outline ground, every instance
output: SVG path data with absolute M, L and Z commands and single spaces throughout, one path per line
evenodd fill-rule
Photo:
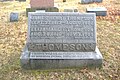
M 46 70 L 25 70 L 21 69 L 20 64 L 20 55 L 24 46 L 26 41 L 27 27 L 27 18 L 25 14 L 25 8 L 28 6 L 29 2 L 30 1 L 24 2 L 19 2 L 15 1 L 11 2 L 0 2 L 0 80 L 120 80 L 120 0 L 103 0 L 103 2 L 102 3 L 82 4 L 78 3 L 78 0 L 67 0 L 66 4 L 61 2 L 63 1 L 55 0 L 55 6 L 57 6 L 60 10 L 62 12 L 64 8 L 76 8 L 80 11 L 78 12 L 84 13 L 87 6 L 88 7 L 103 6 L 107 8 L 108 10 L 108 15 L 105 17 L 97 17 L 97 45 L 101 52 L 104 58 L 103 62 L 103 66 L 100 70 L 99 68 L 93 69 L 86 69 L 88 68 L 80 69 L 74 69 Z M 19 21 L 17 22 L 9 22 L 9 13 L 14 11 L 18 11 L 20 14 Z

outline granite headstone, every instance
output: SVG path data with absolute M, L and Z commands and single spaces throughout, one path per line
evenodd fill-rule
M 54 7 L 54 0 L 30 0 L 30 4 L 31 8 L 45 8 Z
M 103 1 L 104 0 L 80 0 L 82 4 L 86 4 L 95 2 L 99 2 L 99 3 Z
M 28 12 L 35 12 L 37 10 L 45 10 L 45 12 L 59 12 L 59 9 L 56 7 L 54 7 L 54 0 L 30 0 L 30 4 L 26 9 L 26 16 L 28 16 Z
M 92 8 L 90 7 L 86 9 L 86 12 L 89 13 L 96 13 L 96 16 L 106 16 L 107 14 L 107 9 L 104 7 L 96 7 Z
M 17 12 L 11 12 L 10 15 L 10 22 L 13 22 L 18 21 L 19 15 L 19 13 Z
M 95 1 L 91 0 L 81 0 L 81 3 L 84 4 L 93 3 Z
M 91 67 L 89 66 L 96 67 L 101 67 L 102 63 L 102 56 L 97 47 L 96 46 L 96 18 L 95 13 L 87 13 L 83 14 L 79 13 L 75 13 L 67 12 L 69 13 L 63 12 L 52 12 L 54 13 L 46 12 L 39 12 L 41 13 L 35 12 L 30 12 L 28 16 L 28 27 L 27 42 L 20 58 L 21 60 L 21 64 L 22 68 L 27 69 L 52 69 L 71 68 L 76 68 Z
M 98 2 L 99 3 L 103 1 L 104 0 L 93 0 L 94 2 Z

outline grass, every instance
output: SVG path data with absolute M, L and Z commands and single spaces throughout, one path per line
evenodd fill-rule
M 22 49 L 24 47 L 26 39 L 27 27 L 27 18 L 25 15 L 25 9 L 29 2 L 29 1 L 20 3 L 15 1 L 11 2 L 1 2 L 0 5 L 0 80 L 89 80 L 120 80 L 120 34 L 120 15 L 116 15 L 112 14 L 105 17 L 97 17 L 97 45 L 99 48 L 104 58 L 103 64 L 103 68 L 99 69 L 100 68 L 92 69 L 79 69 L 59 70 L 34 70 L 25 70 L 21 69 L 19 60 Z M 60 11 L 64 11 L 62 10 L 67 7 L 76 8 L 81 12 L 85 12 L 85 7 L 104 6 L 108 9 L 109 13 L 111 12 L 120 8 L 120 5 L 115 5 L 116 3 L 116 1 L 112 0 L 104 0 L 103 3 L 97 3 L 81 5 L 76 2 L 72 0 L 70 0 L 70 2 L 63 3 L 56 0 L 55 3 L 59 7 Z M 9 22 L 9 13 L 13 11 L 18 11 L 20 14 L 19 21 L 17 22 Z

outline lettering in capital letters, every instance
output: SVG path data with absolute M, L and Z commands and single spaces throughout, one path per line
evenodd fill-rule
M 63 43 L 65 44 L 59 43 L 60 44 L 56 43 L 52 44 L 53 43 L 46 44 L 48 43 L 43 43 L 45 44 L 31 44 L 29 47 L 34 50 L 36 50 L 36 49 L 40 51 L 82 51 L 80 50 L 84 51 L 88 50 L 86 51 L 90 50 L 94 50 L 94 45 L 96 44 L 88 43 L 84 44 L 86 43 L 83 44 L 76 44 L 70 43 L 72 44 Z M 35 49 L 35 47 L 36 47 L 36 48 Z
M 36 42 L 30 46 L 29 46 L 31 50 L 35 51 L 39 50 L 40 51 L 89 51 L 94 50 L 95 42 L 93 41 L 95 36 L 94 35 L 94 18 L 91 16 L 84 16 L 74 15 L 68 16 L 70 15 L 58 16 L 59 15 L 50 16 L 46 15 L 48 16 L 42 15 L 43 16 L 35 15 L 31 18 L 30 29 L 30 37 L 31 41 L 32 41 Z M 70 42 L 68 43 L 67 44 L 67 39 Z M 56 41 L 55 43 L 53 42 L 54 40 Z M 43 43 L 46 42 L 48 43 Z M 82 43 L 83 42 L 85 43 Z

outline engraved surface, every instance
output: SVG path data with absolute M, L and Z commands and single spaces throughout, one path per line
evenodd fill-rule
M 50 51 L 56 51 L 54 52 L 61 51 L 67 52 L 72 51 L 72 52 L 76 51 L 74 52 L 79 51 L 77 52 L 84 51 L 82 52 L 91 51 L 95 51 L 95 48 L 93 48 L 97 45 L 96 44 L 90 43 L 76 43 L 78 44 L 70 43 L 72 44 L 65 43 L 63 44 L 59 43 L 61 44 L 57 43 L 48 43 L 50 44 L 46 43 L 41 43 L 43 44 L 37 43 L 31 43 L 33 44 L 29 43 L 28 45 L 29 51 L 35 51 L 33 52 L 38 51 L 43 51 L 41 52 Z
M 91 52 L 80 52 L 82 53 L 78 52 L 63 52 L 65 53 L 59 52 L 31 52 L 30 59 L 84 59 L 89 57 L 89 59 L 91 59 L 95 56 L 92 55 L 95 53 Z
M 67 43 L 65 42 L 74 43 L 88 42 L 92 43 L 90 42 L 95 42 L 96 37 L 95 36 L 95 18 L 94 14 L 88 14 L 72 13 L 30 13 L 29 16 L 29 31 L 28 35 L 29 39 L 36 42 L 36 41 L 42 43 Z
M 101 60 L 102 56 L 99 51 L 97 47 L 96 50 L 93 52 L 30 52 L 30 59 L 99 59 L 100 58 Z
M 40 50 L 37 45 L 42 45 L 40 44 L 44 43 L 44 45 L 48 45 L 53 44 L 53 47 L 55 43 L 62 44 L 62 45 L 67 44 L 68 46 L 73 43 L 75 45 L 80 43 L 84 45 L 83 46 L 88 46 L 92 47 L 88 44 L 92 44 L 95 46 L 91 46 L 94 48 L 88 49 L 89 50 L 82 48 L 84 49 L 76 50 L 77 49 L 72 50 L 73 51 L 94 51 L 96 46 L 96 24 L 95 26 L 96 21 L 95 14 L 93 13 L 88 14 L 72 13 L 67 13 L 63 12 L 59 13 L 54 12 L 52 13 L 47 12 L 45 13 L 35 13 L 31 12 L 28 17 L 29 19 L 29 23 L 28 40 L 27 38 L 28 46 L 29 51 L 31 48 L 31 44 L 35 47 L 31 50 L 34 51 L 35 49 L 38 50 L 42 51 L 40 47 Z M 45 51 L 52 51 L 50 50 L 52 49 L 47 48 L 49 49 Z M 64 51 L 66 50 L 61 49 L 63 50 L 57 50 L 60 51 Z M 71 51 L 68 49 L 67 51 Z M 56 51 L 54 50 L 56 49 L 52 50 L 53 51 Z M 36 44 L 33 44 L 34 43 Z

